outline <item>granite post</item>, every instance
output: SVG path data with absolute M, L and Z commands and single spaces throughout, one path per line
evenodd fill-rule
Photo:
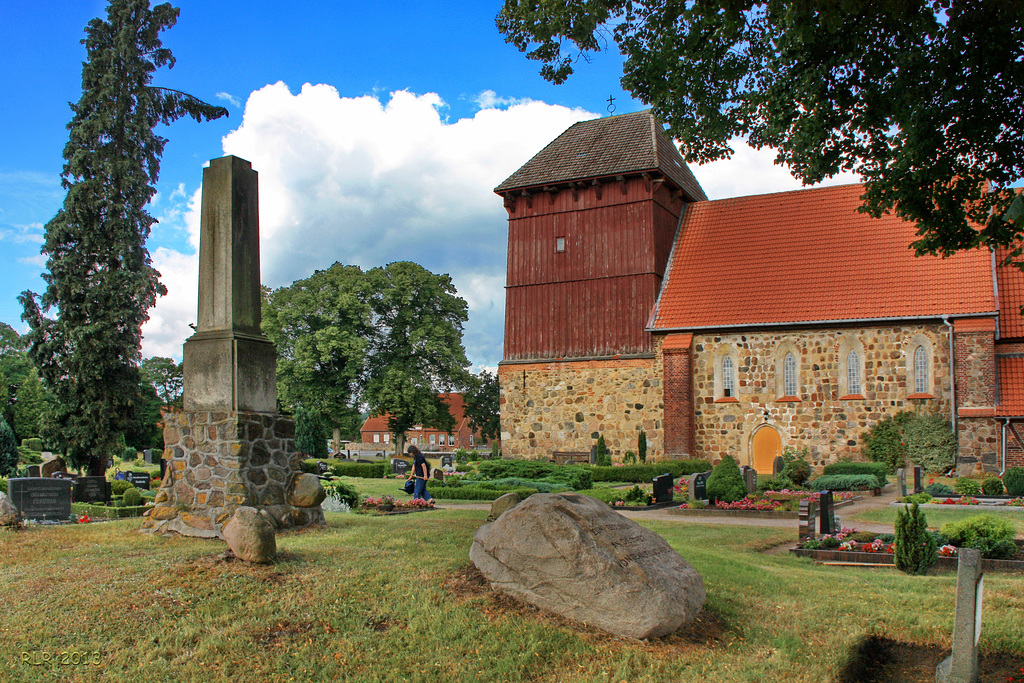
M 979 679 L 978 650 L 978 641 L 980 636 L 983 595 L 984 575 L 981 570 L 981 555 L 978 549 L 961 548 L 959 552 L 954 623 L 951 655 L 942 661 L 936 668 L 936 683 L 976 683 Z
M 184 390 L 183 411 L 165 415 L 164 450 L 165 472 L 152 509 L 146 513 L 142 530 L 202 537 L 218 537 L 238 507 L 246 506 L 267 512 L 279 530 L 324 523 L 322 508 L 294 505 L 293 492 L 301 473 L 301 459 L 294 449 L 294 423 L 276 412 L 276 348 L 260 331 L 261 313 L 257 174 L 247 160 L 229 156 L 213 160 L 203 172 L 197 330 L 185 343 L 183 369 Z

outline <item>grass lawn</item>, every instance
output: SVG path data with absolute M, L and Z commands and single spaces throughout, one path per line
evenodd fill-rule
M 704 577 L 708 595 L 703 615 L 692 627 L 658 642 L 623 641 L 500 601 L 465 580 L 469 544 L 487 512 L 451 509 L 400 516 L 328 515 L 328 528 L 278 536 L 279 560 L 268 567 L 223 560 L 223 542 L 139 534 L 138 519 L 0 533 L 0 656 L 6 681 L 414 681 L 672 682 L 832 681 L 866 642 L 878 637 L 948 648 L 952 626 L 955 574 L 912 577 L 890 570 L 823 567 L 798 558 L 760 552 L 793 537 L 787 529 L 652 522 L 645 525 L 665 537 Z M 1024 605 L 1020 576 L 987 575 L 981 652 L 1024 660 L 1024 634 L 1019 621 Z M 69 653 L 67 664 L 53 665 L 56 653 Z
M 949 506 L 942 509 L 928 508 L 922 510 L 926 517 L 929 528 L 937 530 L 946 523 L 957 521 L 963 518 L 989 512 L 984 506 Z M 886 506 L 886 507 L 865 511 L 849 519 L 843 518 L 844 526 L 855 526 L 855 522 L 895 524 L 898 506 Z M 1016 525 L 1018 537 L 1024 536 L 1024 508 L 1016 508 L 1012 511 L 1006 510 L 999 510 L 989 513 L 1000 519 L 1009 521 Z

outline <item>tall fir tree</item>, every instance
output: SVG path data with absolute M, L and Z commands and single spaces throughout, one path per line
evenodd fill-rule
M 166 293 L 144 244 L 155 221 L 145 208 L 156 191 L 160 159 L 166 140 L 154 133 L 155 127 L 188 115 L 200 122 L 226 115 L 227 111 L 182 92 L 150 85 L 156 69 L 175 64 L 170 50 L 162 46 L 159 33 L 175 24 L 180 10 L 164 3 L 151 9 L 148 0 L 112 0 L 107 8 L 107 19 L 94 18 L 86 27 L 87 60 L 82 67 L 82 98 L 74 105 L 61 182 L 67 192 L 62 209 L 46 226 L 42 253 L 47 256 L 46 290 L 39 302 L 35 293 L 27 291 L 19 297 L 24 307 L 23 320 L 29 324 L 30 356 L 57 400 L 49 441 L 65 448 L 72 465 L 102 475 L 104 458 L 134 421 L 138 404 L 141 328 L 157 298 Z M 54 307 L 58 315 L 54 320 L 43 315 Z
M 17 467 L 19 455 L 13 432 L 5 419 L 0 414 L 0 476 L 8 476 L 14 473 Z

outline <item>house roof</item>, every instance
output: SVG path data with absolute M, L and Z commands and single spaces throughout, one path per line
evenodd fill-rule
M 996 272 L 999 294 L 999 306 L 1000 310 L 999 329 L 1001 338 L 1024 338 L 1024 316 L 1021 312 L 1021 304 L 1024 304 L 1024 271 L 1012 266 L 997 266 Z M 1001 263 L 1009 253 L 1009 249 L 999 247 L 995 254 L 996 263 Z
M 1016 356 L 997 356 L 997 370 L 999 382 L 999 404 L 996 410 L 997 416 L 1016 417 L 1024 416 L 1024 357 Z
M 650 111 L 644 111 L 595 119 L 574 124 L 539 152 L 495 189 L 498 193 L 530 187 L 541 186 L 593 178 L 658 171 L 670 179 L 693 201 L 706 199 L 706 196 L 672 141 Z
M 686 207 L 679 240 L 649 326 L 654 330 L 691 329 L 778 324 L 889 319 L 991 313 L 996 310 L 989 251 L 985 250 L 964 251 L 945 259 L 928 256 L 916 257 L 909 245 L 917 237 L 914 225 L 889 214 L 877 219 L 857 211 L 864 186 L 855 184 L 692 203 Z
M 450 411 L 455 420 L 455 426 L 452 431 L 453 434 L 461 431 L 468 421 L 464 411 L 464 401 L 462 393 L 439 393 L 439 397 L 448 402 Z M 390 415 L 386 413 L 379 416 L 370 416 L 360 428 L 360 432 L 389 432 L 388 421 Z M 433 426 L 423 425 L 424 430 L 436 430 Z

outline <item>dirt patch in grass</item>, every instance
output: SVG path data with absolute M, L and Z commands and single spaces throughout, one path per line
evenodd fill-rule
M 616 643 L 636 645 L 638 641 L 617 637 L 591 626 L 544 611 L 506 595 L 492 590 L 488 582 L 474 565 L 470 564 L 451 573 L 442 585 L 454 598 L 465 600 L 475 599 L 482 601 L 481 612 L 491 620 L 508 615 L 513 615 L 535 620 L 581 634 L 589 641 L 601 643 L 604 647 L 613 647 Z M 721 616 L 705 609 L 700 612 L 695 620 L 683 628 L 663 638 L 640 642 L 646 651 L 666 654 L 697 648 L 712 648 L 723 642 L 734 640 L 736 634 L 730 632 L 729 626 Z
M 266 630 L 255 634 L 251 637 L 255 643 L 267 648 L 288 646 L 293 641 L 312 631 L 316 628 L 318 632 L 323 626 L 310 623 L 281 622 Z
M 180 564 L 173 569 L 173 573 L 180 577 L 185 577 L 201 575 L 205 578 L 228 572 L 235 575 L 242 574 L 250 575 L 262 581 L 278 584 L 282 584 L 288 579 L 289 575 L 277 569 L 277 565 L 286 563 L 292 564 L 300 559 L 297 555 L 285 552 L 279 552 L 273 562 L 266 564 L 257 564 L 238 559 L 231 551 L 226 551 L 200 556 Z
M 949 650 L 933 646 L 891 640 L 877 635 L 865 637 L 853 653 L 851 658 L 838 677 L 835 683 L 934 683 L 936 665 L 949 654 Z M 982 652 L 979 658 L 981 683 L 1002 683 L 1013 674 L 1019 673 L 1024 663 L 1021 657 L 999 652 L 991 653 Z

